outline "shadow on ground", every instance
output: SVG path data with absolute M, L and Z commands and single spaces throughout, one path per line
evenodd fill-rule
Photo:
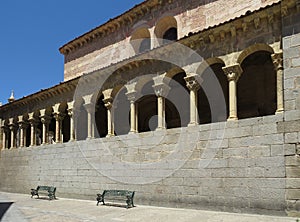
M 0 205 L 0 222 L 1 220 L 2 219 L 4 215 L 10 207 L 14 202 L 1 202 Z

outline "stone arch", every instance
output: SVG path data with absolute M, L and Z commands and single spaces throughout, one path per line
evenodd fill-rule
M 154 82 L 152 78 L 150 79 L 149 77 L 148 81 L 143 81 L 143 84 L 140 83 L 138 89 L 140 89 L 140 93 L 142 97 L 138 100 L 137 99 L 138 120 L 138 132 L 145 132 L 155 130 L 157 127 L 157 121 L 158 123 L 157 114 L 157 96 L 156 96 L 153 88 Z
M 114 131 L 115 135 L 122 135 L 127 134 L 130 130 L 130 103 L 126 95 L 127 90 L 125 86 L 118 85 L 112 90 L 111 95 L 113 99 L 112 114 L 113 112 Z
M 70 116 L 68 114 L 68 106 L 67 102 L 62 102 L 59 107 L 59 110 L 63 117 L 62 123 L 61 127 L 62 126 L 61 132 L 62 136 L 61 141 L 64 143 L 69 141 L 70 139 Z
M 190 105 L 189 104 L 190 100 L 189 95 L 189 91 L 186 85 L 185 79 L 186 73 L 181 67 L 176 67 L 166 72 L 165 77 L 171 78 L 168 82 L 170 89 L 168 95 L 167 93 L 166 102 L 165 112 L 166 118 L 166 124 L 167 128 L 174 128 L 187 126 L 189 122 Z
M 213 57 L 207 59 L 200 64 L 196 72 L 201 76 L 200 81 L 201 86 L 198 92 L 198 105 L 197 105 L 200 124 L 204 124 L 213 122 L 226 121 L 227 117 L 228 109 L 228 100 L 229 94 L 227 77 L 225 75 L 222 69 L 225 65 L 224 61 L 217 57 Z M 225 104 L 221 101 L 225 100 Z M 221 91 L 215 89 L 220 89 L 221 87 Z M 214 85 L 218 83 L 220 85 Z M 212 110 L 215 112 L 212 114 Z
M 237 62 L 240 64 L 242 64 L 245 59 L 252 54 L 259 51 L 270 52 L 268 53 L 272 54 L 274 53 L 274 49 L 270 46 L 267 44 L 261 43 L 257 43 L 243 50 L 238 57 Z
M 102 91 L 100 91 L 97 95 L 95 105 L 95 137 L 97 138 L 101 138 L 106 136 L 108 132 L 107 125 L 107 108 L 105 107 L 104 98 Z
M 155 30 L 154 29 L 155 36 L 159 39 L 159 43 L 162 44 L 164 44 L 170 41 L 176 41 L 178 37 L 178 32 L 177 28 L 178 28 L 177 20 L 172 16 L 166 16 L 162 18 L 156 23 Z
M 75 102 L 74 103 L 74 112 L 75 134 L 76 140 L 80 141 L 81 140 L 85 140 L 87 137 L 87 112 L 83 105 L 84 105 L 84 101 L 83 98 L 76 98 Z
M 239 57 L 244 59 L 242 59 L 241 66 L 243 70 L 243 73 L 239 79 L 237 85 L 237 100 L 238 118 L 248 118 L 275 114 L 277 106 L 276 92 L 277 94 L 276 85 L 276 73 L 273 62 L 271 56 L 273 52 L 272 48 L 264 44 L 260 44 L 261 48 L 256 47 L 246 49 L 244 55 L 248 55 Z
M 130 42 L 133 48 L 136 53 L 141 53 L 147 51 L 151 49 L 151 39 L 150 33 L 148 29 L 149 28 L 142 27 L 144 28 L 140 28 L 134 31 L 131 37 Z

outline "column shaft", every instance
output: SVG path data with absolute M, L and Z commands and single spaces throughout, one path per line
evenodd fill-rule
M 36 145 L 36 128 L 35 130 L 36 126 L 35 128 L 35 123 L 32 122 L 31 125 L 31 135 L 30 139 L 31 137 L 30 145 L 31 147 Z
M 131 115 L 130 121 L 131 127 L 130 131 L 131 133 L 135 133 L 136 131 L 136 110 L 135 103 L 134 101 L 130 101 L 130 117 Z
M 20 147 L 24 147 L 24 128 L 20 123 Z
M 282 69 L 278 69 L 277 72 L 277 108 L 276 113 L 282 112 L 284 111 L 284 107 L 283 92 L 283 71 Z
M 229 80 L 229 119 L 234 120 L 238 119 L 237 116 L 237 103 L 236 86 L 236 82 L 235 80 L 231 80 L 230 82 Z
M 5 128 L 3 128 L 2 131 L 3 135 L 2 136 L 2 149 L 6 149 L 7 148 L 6 145 L 6 135 Z
M 164 129 L 166 128 L 165 119 L 165 98 L 161 96 L 159 96 L 157 97 L 158 101 L 158 129 Z

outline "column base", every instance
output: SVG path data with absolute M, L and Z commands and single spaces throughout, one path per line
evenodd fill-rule
M 156 131 L 160 131 L 165 130 L 167 129 L 164 127 L 158 127 L 154 130 Z
M 196 126 L 200 124 L 196 122 L 192 122 L 188 124 L 188 127 L 192 126 Z
M 239 119 L 236 117 L 230 117 L 226 120 L 229 121 L 235 121 Z
M 284 111 L 284 109 L 277 109 L 275 113 L 276 114 L 283 113 Z
M 113 134 L 109 134 L 105 137 L 108 138 L 116 136 Z

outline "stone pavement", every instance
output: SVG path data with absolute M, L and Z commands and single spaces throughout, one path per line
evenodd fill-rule
M 96 201 L 78 200 L 61 198 L 51 201 L 44 199 L 31 199 L 30 195 L 6 193 L 0 191 L 0 207 L 8 206 L 9 208 L 6 212 L 1 220 L 1 208 L 0 211 L 0 221 L 7 222 L 21 222 L 25 221 L 34 222 L 40 221 L 47 222 L 59 221 L 60 222 L 90 222 L 97 221 L 114 222 L 127 221 L 132 222 L 136 221 L 151 222 L 155 221 L 172 222 L 176 221 L 187 222 L 260 222 L 296 222 L 298 218 L 292 218 L 286 217 L 231 213 L 208 211 L 185 209 L 166 208 L 147 206 L 139 206 L 129 209 L 112 206 L 96 206 Z M 11 201 L 14 204 L 10 205 Z

